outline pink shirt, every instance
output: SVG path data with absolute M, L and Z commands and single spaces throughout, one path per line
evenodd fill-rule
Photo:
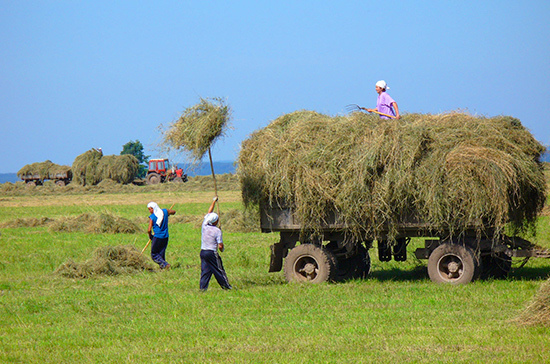
M 391 97 L 390 95 L 385 92 L 383 92 L 379 94 L 377 101 L 377 109 L 379 112 L 394 116 L 396 115 L 391 104 L 396 101 L 394 101 Z M 388 117 L 381 115 L 380 114 L 380 118 L 386 119 L 390 119 Z

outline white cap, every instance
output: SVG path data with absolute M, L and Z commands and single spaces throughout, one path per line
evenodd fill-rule
M 376 86 L 377 86 L 383 89 L 389 89 L 387 90 L 391 89 L 389 88 L 384 80 L 379 80 L 381 81 L 376 82 Z
M 212 212 L 210 213 L 209 213 L 205 216 L 204 220 L 206 224 L 211 225 L 217 221 L 219 217 L 218 216 L 216 213 Z

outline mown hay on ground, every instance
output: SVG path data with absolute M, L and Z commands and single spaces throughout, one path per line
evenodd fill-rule
M 515 321 L 522 325 L 550 327 L 550 280 L 545 282 L 544 282 L 538 292 L 533 299 L 533 300 L 524 311 Z
M 39 162 L 28 164 L 23 167 L 17 172 L 17 176 L 22 179 L 25 177 L 37 177 L 41 180 L 50 179 L 54 179 L 58 174 L 65 175 L 69 178 L 71 177 L 71 167 L 62 165 L 55 164 L 49 160 L 43 162 Z
M 138 273 L 144 271 L 151 271 L 154 269 L 147 263 L 147 259 L 136 247 L 129 245 L 122 246 L 109 246 L 97 248 L 94 253 L 94 257 L 84 262 L 80 263 L 69 260 L 64 263 L 54 272 L 66 278 L 88 278 L 99 275 L 108 275 L 131 274 Z
M 62 219 L 58 219 L 49 226 L 53 231 L 74 232 L 76 231 L 90 233 L 110 233 L 114 234 L 121 233 L 131 234 L 143 231 L 135 222 L 108 212 L 102 213 L 84 213 L 78 216 Z
M 231 115 L 231 111 L 229 106 L 225 105 L 224 101 L 218 98 L 208 99 L 201 98 L 199 103 L 184 110 L 179 119 L 170 125 L 168 129 L 164 131 L 163 144 L 170 149 L 182 150 L 189 153 L 191 157 L 195 162 L 199 162 L 208 150 L 218 138 L 225 134 L 225 129 Z
M 390 239 L 396 236 L 399 223 L 406 221 L 423 221 L 430 226 L 430 233 L 447 232 L 457 236 L 474 225 L 481 235 L 487 226 L 494 227 L 498 234 L 509 221 L 517 231 L 532 226 L 545 201 L 545 182 L 540 158 L 545 149 L 515 118 L 504 116 L 489 118 L 457 113 L 435 115 L 407 114 L 400 120 L 382 120 L 375 116 L 362 113 L 333 117 L 309 111 L 301 111 L 281 116 L 243 142 L 238 160 L 238 172 L 245 204 L 281 204 L 291 206 L 305 231 L 320 231 L 323 224 L 331 218 L 330 211 L 336 211 L 342 221 L 356 237 L 375 238 L 388 229 Z

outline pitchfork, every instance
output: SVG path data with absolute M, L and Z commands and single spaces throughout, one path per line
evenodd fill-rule
M 370 111 L 369 110 L 369 109 L 362 107 L 356 104 L 350 104 L 346 106 L 346 110 L 349 112 L 356 111 L 361 111 L 365 110 L 366 111 L 371 112 L 388 117 L 393 119 L 397 118 L 395 116 L 379 112 L 374 110 Z

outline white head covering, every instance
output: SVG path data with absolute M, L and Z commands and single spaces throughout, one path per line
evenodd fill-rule
M 149 208 L 153 208 L 153 213 L 157 218 L 156 224 L 160 227 L 164 217 L 164 213 L 163 212 L 160 208 L 157 203 L 153 202 L 151 202 L 146 206 Z
M 210 213 L 209 213 L 205 216 L 204 221 L 206 224 L 211 225 L 217 221 L 218 219 L 219 218 L 217 214 L 213 212 L 212 212 Z
M 380 88 L 389 90 L 391 88 L 389 88 L 384 80 L 379 80 L 381 81 L 376 82 L 376 86 L 380 87 Z

